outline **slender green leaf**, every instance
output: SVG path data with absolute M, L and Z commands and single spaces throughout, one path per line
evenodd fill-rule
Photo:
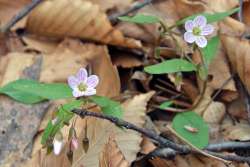
M 224 12 L 220 12 L 212 14 L 206 13 L 197 14 L 187 17 L 176 22 L 176 26 L 178 26 L 184 24 L 187 20 L 191 20 L 195 18 L 196 16 L 201 15 L 205 16 L 207 18 L 207 22 L 210 23 L 223 20 L 224 18 L 233 14 L 239 11 L 239 8 L 237 8 Z
M 170 59 L 172 60 L 167 60 L 162 62 L 158 64 L 153 65 L 145 67 L 144 69 L 147 73 L 154 74 L 163 74 L 167 73 L 184 72 L 195 71 L 197 70 L 194 64 L 191 63 L 185 60 L 181 59 Z
M 177 114 L 173 120 L 172 125 L 173 129 L 182 137 L 192 144 L 193 145 L 200 149 L 202 149 L 208 145 L 209 139 L 209 130 L 208 126 L 199 115 L 194 112 L 185 112 Z
M 165 109 L 169 107 L 173 104 L 173 101 L 165 101 L 167 102 L 163 102 L 159 107 L 159 108 L 164 110 Z
M 207 67 L 211 62 L 214 57 L 215 57 L 218 50 L 219 44 L 219 38 L 220 37 L 216 36 L 212 38 L 211 38 L 208 42 L 207 46 L 205 48 L 201 48 L 202 55 L 203 55 L 206 65 Z
M 110 99 L 106 97 L 98 96 L 92 96 L 90 99 L 99 106 L 101 107 L 102 112 L 106 115 L 114 116 L 115 117 L 122 118 L 123 114 L 123 111 L 121 106 L 120 103 L 117 102 Z
M 45 98 L 41 97 L 42 96 L 32 94 L 24 91 L 22 91 L 15 89 L 15 86 L 20 85 L 32 84 L 36 84 L 39 82 L 32 80 L 27 80 L 21 79 L 19 80 L 13 81 L 1 88 L 0 89 L 0 93 L 5 94 L 22 103 L 29 104 L 37 103 L 45 100 Z
M 42 140 L 41 141 L 42 145 L 44 145 L 50 142 L 50 139 L 54 139 L 53 138 L 58 131 L 66 124 L 67 125 L 72 118 L 74 114 L 70 111 L 76 108 L 80 108 L 80 107 L 83 103 L 83 101 L 79 100 L 75 100 L 71 102 L 63 105 L 58 108 L 58 111 L 56 117 L 56 121 L 53 125 L 51 119 L 48 123 L 42 136 Z
M 52 100 L 59 99 L 69 98 L 73 97 L 71 88 L 66 84 L 60 83 L 53 83 L 49 84 L 34 82 L 27 82 L 25 83 L 19 84 L 15 84 L 14 87 L 17 90 L 28 93 L 33 95 L 42 97 L 48 99 Z
M 122 21 L 123 21 L 135 23 L 140 24 L 149 24 L 156 23 L 160 22 L 160 20 L 157 16 L 149 15 L 138 14 L 136 15 L 131 17 L 127 16 L 123 16 L 118 18 Z

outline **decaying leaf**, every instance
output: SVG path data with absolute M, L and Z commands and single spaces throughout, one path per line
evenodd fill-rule
M 137 48 L 141 47 L 141 43 L 132 39 L 125 38 L 121 32 L 113 28 L 108 19 L 107 18 L 106 14 L 101 11 L 99 6 L 90 2 L 91 1 L 76 0 L 72 1 L 68 0 L 54 0 L 52 1 L 46 1 L 41 4 L 31 12 L 28 18 L 27 23 L 27 28 L 29 32 L 36 34 L 45 36 L 62 38 L 67 37 L 75 37 L 87 40 L 97 41 L 105 44 L 109 44 L 116 45 L 133 48 Z
M 222 43 L 226 51 L 233 70 L 233 71 L 237 72 L 237 73 L 242 81 L 246 87 L 249 92 L 250 90 L 250 81 L 249 77 L 250 69 L 249 67 L 250 63 L 250 58 L 248 54 L 250 50 L 250 44 L 249 40 L 242 38 L 241 37 L 245 31 L 244 26 L 242 23 L 238 22 L 235 20 L 231 19 L 227 19 L 227 20 L 220 24 L 222 30 L 225 26 L 228 29 L 224 29 L 224 33 L 221 36 Z M 235 49 L 235 46 L 237 46 L 237 49 Z M 230 33 L 233 31 L 235 33 Z
M 120 150 L 116 142 L 114 137 L 111 136 L 108 141 L 108 143 L 106 143 L 101 154 L 99 161 L 99 166 L 102 167 L 129 167 L 129 162 L 125 160 L 125 158 L 121 151 Z
M 250 127 L 248 123 L 244 121 L 243 121 L 239 123 L 238 123 L 235 125 L 228 123 L 226 123 L 222 124 L 224 138 L 229 140 L 233 140 L 246 141 L 250 140 Z
M 194 109 L 194 113 L 195 112 L 202 116 L 205 121 L 209 123 L 220 123 L 222 120 L 226 112 L 226 108 L 224 104 L 220 102 L 216 102 L 211 99 L 211 93 L 212 93 L 208 88 L 198 106 Z M 198 99 L 200 98 L 198 97 L 197 97 Z
M 142 66 L 143 64 L 139 59 L 132 55 L 126 54 L 123 54 L 119 55 L 115 55 L 113 59 L 112 58 L 113 63 L 117 66 L 121 66 L 123 68 L 129 68 Z
M 132 4 L 133 0 L 125 0 L 121 1 L 113 0 L 104 0 L 106 1 L 100 0 L 90 0 L 91 2 L 99 5 L 102 11 L 106 12 L 107 11 L 115 8 L 116 9 L 120 12 L 123 10 L 125 10 Z

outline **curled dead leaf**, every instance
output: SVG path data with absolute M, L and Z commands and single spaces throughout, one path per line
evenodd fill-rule
M 32 33 L 52 37 L 56 37 L 60 38 L 69 37 L 73 37 L 100 42 L 105 44 L 109 44 L 127 47 L 132 48 L 140 48 L 141 46 L 140 42 L 129 38 L 125 38 L 121 32 L 114 28 L 112 26 L 107 17 L 105 13 L 101 11 L 99 6 L 90 2 L 91 1 L 76 0 L 72 1 L 68 0 L 54 0 L 52 1 L 46 1 L 42 3 L 31 12 L 28 18 L 27 23 L 27 30 Z
M 99 161 L 99 167 L 129 167 L 129 162 L 127 161 L 126 160 L 123 154 L 119 148 L 114 137 L 111 136 L 108 141 L 105 145 L 101 154 Z

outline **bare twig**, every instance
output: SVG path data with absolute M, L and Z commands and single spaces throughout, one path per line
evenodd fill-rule
M 183 153 L 167 148 L 157 148 L 154 150 L 146 156 L 146 158 L 157 157 L 155 156 L 159 157 L 169 159 L 173 157 L 174 157 L 179 154 L 183 154 Z M 207 153 L 220 158 L 228 161 L 243 162 L 250 163 L 250 158 L 248 157 L 244 157 L 236 155 L 226 155 L 219 153 L 208 151 L 206 151 Z M 198 152 L 189 152 L 195 154 Z
M 123 120 L 116 118 L 116 117 L 104 115 L 100 113 L 85 111 L 87 110 L 77 109 L 73 109 L 72 112 L 82 117 L 89 116 L 98 118 L 110 121 L 118 126 L 133 130 L 138 132 L 158 142 L 162 148 L 156 150 L 167 149 L 169 150 L 162 151 L 163 153 L 158 152 L 156 155 L 161 156 L 162 153 L 163 154 L 163 158 L 167 153 L 168 156 L 178 154 L 196 153 L 197 154 L 198 152 L 185 145 L 177 144 L 165 138 L 160 136 L 152 131 L 142 128 L 140 128 L 133 124 Z M 211 151 L 232 150 L 246 148 L 246 149 L 250 147 L 250 142 L 243 143 L 231 142 L 224 142 L 226 143 L 213 144 L 209 145 L 204 151 L 207 153 L 225 160 L 231 161 L 244 162 L 250 163 L 250 158 L 248 157 L 244 157 L 233 155 L 226 155 L 218 153 Z
M 238 18 L 240 22 L 243 22 L 243 0 L 239 0 L 239 5 L 240 9 L 238 13 Z
M 133 6 L 127 10 L 121 13 L 116 14 L 109 16 L 109 20 L 114 23 L 115 22 L 117 21 L 118 17 L 125 16 L 138 10 L 151 3 L 153 1 L 151 0 L 144 0 L 144 2 L 140 3 L 138 3 Z
M 142 128 L 140 128 L 133 124 L 123 120 L 117 118 L 112 116 L 104 115 L 99 113 L 86 111 L 87 110 L 77 109 L 73 109 L 72 112 L 82 117 L 89 116 L 107 120 L 115 124 L 120 127 L 124 127 L 124 128 L 133 130 L 138 132 L 156 141 L 161 145 L 165 147 L 169 147 L 175 150 L 177 150 L 181 152 L 188 152 L 189 150 L 190 149 L 186 146 L 177 144 L 158 135 L 152 131 Z
M 33 0 L 31 3 L 26 6 L 16 15 L 5 25 L 1 28 L 1 32 L 4 33 L 8 32 L 12 26 L 13 26 L 20 20 L 24 17 L 30 12 L 31 12 L 31 10 L 35 8 L 38 4 L 42 2 L 42 0 Z

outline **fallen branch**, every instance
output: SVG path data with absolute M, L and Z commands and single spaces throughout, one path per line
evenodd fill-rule
M 183 155 L 183 153 L 167 148 L 157 148 L 146 156 L 146 158 L 158 157 L 168 159 L 170 159 L 174 157 L 179 154 L 182 155 Z M 228 161 L 232 161 L 244 163 L 250 163 L 250 159 L 249 157 L 245 157 L 236 155 L 226 155 L 219 153 L 208 151 L 206 151 L 207 153 L 220 158 Z M 198 152 L 194 152 L 192 151 L 189 153 L 193 153 L 195 154 Z
M 104 115 L 100 113 L 94 112 L 90 112 L 85 110 L 79 109 L 75 109 L 71 111 L 83 118 L 86 116 L 89 116 L 98 118 L 110 121 L 111 122 L 120 127 L 122 127 L 136 131 L 144 135 L 149 138 L 154 140 L 159 143 L 159 144 L 161 148 L 154 150 L 158 152 L 154 153 L 153 152 L 149 155 L 155 155 L 164 157 L 168 157 L 172 155 L 181 154 L 196 153 L 197 155 L 197 151 L 193 150 L 189 147 L 185 145 L 177 144 L 165 138 L 160 136 L 152 131 L 148 130 L 149 129 L 140 128 L 133 124 L 123 120 L 116 118 L 116 117 Z M 242 149 L 249 149 L 250 147 L 250 142 L 240 143 L 242 142 L 226 142 L 224 143 L 214 144 L 210 144 L 204 151 L 207 153 L 225 160 L 229 161 L 244 162 L 250 163 L 250 159 L 249 157 L 245 157 L 234 155 L 226 155 L 219 153 L 213 151 L 217 151 L 230 150 L 230 151 Z
M 33 0 L 31 3 L 26 6 L 16 15 L 5 25 L 1 28 L 1 32 L 4 33 L 8 32 L 10 29 L 12 27 L 20 20 L 24 17 L 30 12 L 31 12 L 31 10 L 35 8 L 38 4 L 42 2 L 42 0 Z

